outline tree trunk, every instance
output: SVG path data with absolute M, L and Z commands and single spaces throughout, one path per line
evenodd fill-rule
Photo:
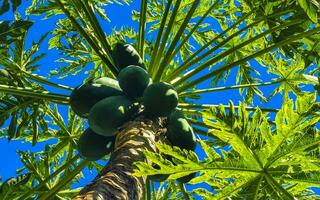
M 163 135 L 163 129 L 160 122 L 143 119 L 129 122 L 122 127 L 117 134 L 115 149 L 111 156 L 110 160 L 106 166 L 96 178 L 89 184 L 83 188 L 74 200 L 138 200 L 142 199 L 143 194 L 145 187 L 145 178 L 139 177 L 139 178 L 131 176 L 131 174 L 136 167 L 132 164 L 137 161 L 147 161 L 141 151 L 147 149 L 154 152 L 156 151 L 155 142 L 157 140 Z

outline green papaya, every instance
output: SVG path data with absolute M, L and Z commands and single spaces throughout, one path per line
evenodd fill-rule
M 126 67 L 130 65 L 134 65 L 139 66 L 145 69 L 145 66 L 139 54 L 134 48 L 134 47 L 129 44 L 117 43 L 113 49 L 112 53 L 112 57 L 116 65 L 119 69 L 119 71 Z
M 113 150 L 115 141 L 115 136 L 107 137 L 99 135 L 94 132 L 89 128 L 87 128 L 80 137 L 78 141 L 77 148 L 80 156 L 85 159 L 88 160 L 93 161 L 101 159 L 104 156 L 108 154 Z
M 168 115 L 168 121 L 178 120 L 176 119 L 180 118 L 185 118 L 184 114 L 179 110 L 175 109 L 174 111 L 169 114 L 171 115 Z
M 90 110 L 96 103 L 103 99 L 107 97 L 114 96 L 123 95 L 123 93 L 118 83 L 118 81 L 107 77 L 103 77 L 96 80 L 90 81 L 89 82 L 79 86 L 74 89 L 71 94 L 70 99 L 70 103 L 71 107 L 76 114 L 82 117 L 87 117 Z
M 148 86 L 144 92 L 142 100 L 145 108 L 145 111 L 146 115 L 153 117 L 163 117 L 167 116 L 175 109 L 178 104 L 178 95 L 176 91 L 170 84 L 162 82 L 158 82 L 160 83 L 154 83 Z
M 121 126 L 132 118 L 138 111 L 138 104 L 134 103 L 128 98 L 124 96 L 111 96 L 113 97 L 108 97 L 100 101 L 93 106 L 89 113 L 89 119 L 88 117 L 89 124 L 91 129 L 98 134 L 105 136 L 111 136 L 115 134 L 117 128 Z
M 186 120 L 181 112 L 176 110 L 177 111 L 172 112 L 168 117 L 167 126 L 167 133 L 168 139 L 173 146 L 177 146 L 180 148 L 190 150 L 194 150 L 196 146 L 196 139 L 192 128 L 189 124 L 187 120 Z
M 192 179 L 196 177 L 196 173 L 195 172 L 188 175 L 178 178 L 177 181 L 181 183 L 187 183 Z
M 131 66 L 126 67 L 119 72 L 118 78 L 119 84 L 124 93 L 129 97 L 133 98 L 137 98 L 142 96 L 145 89 L 146 89 L 150 82 L 150 78 L 147 71 L 142 68 L 138 66 L 133 65 L 129 65 Z

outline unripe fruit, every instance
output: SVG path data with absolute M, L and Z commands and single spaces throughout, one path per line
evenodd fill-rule
M 113 149 L 115 140 L 115 136 L 107 137 L 99 135 L 94 132 L 89 128 L 87 128 L 80 137 L 78 143 L 78 151 L 81 157 L 87 160 L 88 160 L 92 161 L 101 159 L 104 156 L 110 153 Z
M 131 66 L 126 67 L 119 72 L 118 78 L 119 84 L 126 96 L 133 98 L 137 98 L 142 96 L 145 89 L 146 89 L 150 82 L 150 78 L 147 71 L 142 68 L 138 66 L 133 65 L 129 65 Z
M 95 104 L 90 111 L 88 120 L 91 129 L 98 134 L 105 136 L 114 136 L 118 128 L 128 121 L 137 113 L 138 109 L 138 105 L 134 104 L 131 100 L 124 96 L 112 96 L 114 97 L 109 97 L 102 100 Z
M 114 48 L 112 52 L 112 56 L 117 68 L 119 68 L 119 70 L 123 69 L 128 66 L 131 65 L 136 65 L 141 67 L 145 69 L 145 67 L 143 63 L 143 61 L 138 53 L 134 48 L 133 46 L 129 44 L 117 43 Z
M 70 104 L 73 111 L 79 116 L 83 117 L 87 117 L 90 110 L 95 104 L 106 97 L 122 95 L 123 94 L 117 80 L 112 79 L 107 77 L 104 77 L 84 84 L 77 87 L 73 90 L 71 95 L 70 98 Z
M 174 88 L 169 84 L 167 83 L 161 82 L 159 83 L 154 83 L 148 86 L 143 95 L 143 103 L 145 107 L 145 112 L 148 116 L 155 117 L 163 117 L 167 116 L 175 109 L 178 104 L 178 95 Z

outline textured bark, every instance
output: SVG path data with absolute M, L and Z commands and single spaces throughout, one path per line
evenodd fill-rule
M 134 121 L 125 124 L 118 132 L 114 151 L 111 156 L 110 161 L 102 171 L 91 183 L 84 187 L 75 199 L 76 200 L 141 200 L 145 186 L 145 179 L 141 177 L 137 178 L 130 175 L 136 167 L 132 164 L 137 161 L 146 161 L 144 156 L 140 150 L 147 149 L 154 152 L 156 151 L 155 145 L 155 141 L 162 137 L 163 130 L 160 122 L 156 122 L 149 120 L 145 120 L 142 119 Z

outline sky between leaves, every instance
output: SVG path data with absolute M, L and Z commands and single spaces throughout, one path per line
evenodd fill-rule
M 0 159 L 3 164 L 0 165 L 0 175 L 3 181 L 16 175 L 15 170 L 22 166 L 22 164 L 16 153 L 16 150 L 25 150 L 38 151 L 44 149 L 45 143 L 38 143 L 34 148 L 28 143 L 23 143 L 23 141 L 13 141 L 8 143 L 6 139 L 0 139 Z M 106 33 L 110 33 L 113 28 L 120 29 L 121 26 L 134 26 L 137 30 L 138 23 L 131 20 L 131 10 L 139 10 L 140 1 L 136 1 L 129 6 L 110 5 L 107 9 L 107 13 L 112 22 L 108 23 L 103 22 L 102 25 Z M 57 16 L 45 21 L 41 20 L 41 17 L 31 17 L 31 21 L 37 22 L 32 27 L 29 32 L 27 43 L 27 49 L 31 44 L 32 40 L 38 40 L 45 32 L 53 29 L 55 21 L 59 19 Z M 229 91 L 217 92 L 205 95 L 200 101 L 200 103 L 210 103 L 214 99 L 215 103 L 220 103 L 227 104 L 230 98 L 236 103 L 242 99 L 237 90 L 231 90 Z M 40 61 L 41 66 L 38 72 L 41 75 L 46 76 L 50 71 L 52 69 L 60 65 L 54 61 L 59 58 L 58 52 L 53 49 L 51 49 L 46 57 Z M 61 80 L 52 78 L 52 82 L 62 83 L 71 87 L 78 86 L 87 75 L 82 73 L 76 78 L 72 77 Z M 281 98 L 278 94 L 265 105 L 274 108 L 279 108 L 281 105 Z M 86 179 L 81 181 L 78 186 L 83 186 L 95 176 L 95 171 L 92 175 L 86 169 Z M 13 16 L 12 13 L 8 13 L 0 17 L 0 20 L 12 20 Z M 46 51 L 48 48 L 47 44 L 50 34 L 42 45 L 40 51 Z M 31 2 L 29 1 L 24 1 L 23 5 L 17 11 L 23 11 Z M 272 90 L 273 87 L 263 87 L 262 89 L 265 94 L 269 94 Z M 67 117 L 67 110 L 65 107 L 61 106 L 63 117 Z M 50 88 L 51 91 L 59 93 L 65 93 L 65 91 L 54 88 Z M 235 78 L 236 74 L 231 72 L 231 76 L 228 80 Z M 260 71 L 267 72 L 261 66 L 257 65 Z M 254 99 L 255 105 L 259 105 L 258 99 Z M 209 82 L 205 82 L 201 85 L 209 84 Z M 52 139 L 49 143 L 56 143 Z M 23 12 L 19 13 L 25 18 Z M 198 147 L 197 152 L 201 155 Z M 228 85 L 228 83 L 224 83 L 224 85 Z M 119 11 L 121 8 L 121 14 Z

